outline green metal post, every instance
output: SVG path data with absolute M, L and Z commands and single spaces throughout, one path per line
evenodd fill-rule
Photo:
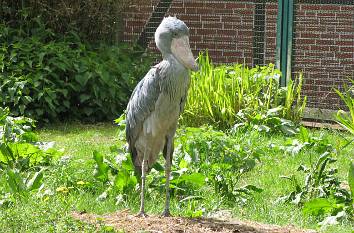
M 291 79 L 292 72 L 292 51 L 293 33 L 293 15 L 294 11 L 293 8 L 294 4 L 294 0 L 289 0 L 288 11 L 288 18 L 287 37 L 287 55 L 286 74 L 286 79 L 285 81 L 287 86 L 289 80 Z
M 283 9 L 283 0 L 278 0 L 278 12 L 277 19 L 276 38 L 276 59 L 275 64 L 277 69 L 280 69 L 281 59 L 281 53 L 282 31 L 282 27 Z
M 286 76 L 287 54 L 288 48 L 287 44 L 288 40 L 287 41 L 288 33 L 288 0 L 284 0 L 282 27 L 283 28 L 282 33 L 281 53 L 281 64 L 280 68 L 282 73 L 281 84 L 281 86 L 286 86 L 286 80 L 287 74 Z
M 294 0 L 278 0 L 278 13 L 277 22 L 276 55 L 276 68 L 280 69 L 282 73 L 282 77 L 280 81 L 280 86 L 286 86 L 288 81 L 291 77 L 292 52 L 293 27 L 293 10 Z

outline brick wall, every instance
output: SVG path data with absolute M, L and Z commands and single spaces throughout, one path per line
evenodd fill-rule
M 265 17 L 266 15 L 265 22 L 265 64 L 274 63 L 275 63 L 276 40 L 276 33 L 277 21 L 278 7 L 277 3 L 266 3 L 266 9 L 265 7 L 266 12 Z
M 341 88 L 343 84 L 348 82 L 348 77 L 353 78 L 354 66 L 354 5 L 324 4 L 297 4 L 295 7 L 295 14 L 294 29 L 295 27 L 293 50 L 293 73 L 296 74 L 300 72 L 304 73 L 305 80 L 304 87 L 304 94 L 308 96 L 308 106 L 331 109 L 337 109 L 340 105 L 340 100 L 332 88 Z
M 126 12 L 124 12 L 124 28 L 123 41 L 128 42 L 135 42 L 144 28 L 144 26 L 149 19 L 154 8 L 160 0 L 151 0 L 149 1 L 142 2 L 138 5 L 133 5 L 128 8 Z
M 168 10 L 166 15 L 175 15 L 189 26 L 191 35 L 190 42 L 193 52 L 196 56 L 199 51 L 208 50 L 213 61 L 217 63 L 245 63 L 250 66 L 254 66 L 254 25 L 255 3 L 252 1 L 214 1 L 196 0 L 192 1 L 184 0 L 174 0 Z M 146 1 L 146 4 L 133 6 L 127 11 L 125 27 L 126 27 L 124 38 L 125 41 L 132 41 L 138 37 L 143 28 L 144 24 L 152 10 L 157 5 L 158 1 Z M 274 60 L 275 54 L 275 34 L 271 31 L 276 27 L 277 4 L 266 4 L 266 20 L 270 22 L 266 30 L 266 37 L 265 44 L 269 44 L 266 51 L 263 58 L 268 62 Z M 148 46 L 151 50 L 156 51 L 155 45 L 152 39 Z M 270 37 L 268 39 L 268 32 Z
M 275 63 L 277 13 L 278 13 L 277 1 L 237 1 L 173 0 L 167 9 L 166 15 L 175 15 L 186 23 L 190 28 L 191 35 L 190 39 L 191 47 L 195 56 L 201 51 L 208 49 L 210 55 L 214 63 L 244 63 L 250 66 L 257 64 Z M 293 77 L 302 71 L 305 77 L 304 94 L 308 96 L 308 107 L 330 108 L 334 109 L 339 107 L 341 101 L 333 91 L 332 87 L 341 88 L 349 76 L 353 79 L 354 63 L 354 5 L 326 4 L 315 4 L 303 3 L 312 1 L 296 1 L 294 12 L 293 68 Z M 139 5 L 133 6 L 126 12 L 124 41 L 136 41 L 142 32 L 147 22 L 160 1 L 156 0 L 151 0 Z M 158 52 L 150 34 L 149 50 Z M 154 32 L 155 28 L 151 27 L 148 31 Z M 262 17 L 258 17 L 259 12 L 263 12 Z M 256 61 L 255 56 L 262 59 Z M 161 0 L 168 2 L 172 0 Z

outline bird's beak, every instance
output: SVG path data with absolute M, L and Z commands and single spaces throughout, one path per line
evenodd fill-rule
M 198 66 L 194 57 L 191 51 L 189 41 L 189 37 L 187 36 L 181 36 L 183 37 L 173 39 L 171 45 L 171 50 L 174 56 L 186 67 L 194 71 L 198 71 Z

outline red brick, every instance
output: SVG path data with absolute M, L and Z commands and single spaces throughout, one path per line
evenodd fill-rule
M 339 50 L 341 52 L 349 52 L 354 53 L 354 47 L 340 47 Z
M 242 56 L 242 52 L 236 51 L 223 51 L 223 56 L 234 57 L 240 57 Z
M 214 9 L 213 12 L 215 14 L 233 14 L 233 9 L 224 8 L 222 9 Z
M 266 3 L 266 10 L 271 9 L 278 10 L 278 4 L 274 3 Z
M 198 28 L 196 31 L 198 32 L 195 34 L 202 35 L 212 35 L 216 34 L 216 29 L 205 28 L 207 29 Z
M 223 23 L 219 22 L 202 22 L 202 28 L 214 28 L 219 29 L 223 28 Z
M 321 38 L 326 39 L 330 39 L 334 40 L 335 39 L 339 39 L 340 37 L 340 35 L 336 33 L 324 33 L 320 35 Z
M 340 8 L 341 11 L 354 11 L 354 6 L 345 5 L 341 5 Z
M 221 22 L 221 16 L 209 15 L 201 15 L 201 21 L 216 21 Z
M 310 32 L 301 32 L 300 35 L 301 38 L 309 38 L 311 39 L 316 38 L 320 38 L 321 34 L 314 33 Z
M 332 20 L 336 17 L 336 13 L 334 12 L 318 12 L 317 15 L 319 17 L 327 17 L 332 18 Z
M 354 54 L 352 53 L 339 53 L 335 56 L 338 58 L 343 59 L 350 59 L 348 58 L 354 59 Z
M 334 45 L 335 41 L 334 43 L 334 40 L 328 40 L 330 39 L 325 40 L 321 39 L 316 39 L 316 44 L 319 45 Z
M 181 15 L 180 18 L 181 20 L 186 21 L 200 21 L 201 19 L 200 15 Z
M 311 38 L 307 39 L 306 39 L 298 38 L 300 39 L 296 39 L 296 43 L 298 44 L 305 45 L 316 44 L 316 40 Z
M 318 4 L 320 5 L 320 9 L 322 10 L 333 11 L 340 11 L 340 5 L 330 4 Z
M 216 47 L 217 49 L 226 50 L 224 49 L 229 50 L 235 50 L 237 46 L 237 44 L 235 43 L 226 43 L 228 44 L 224 43 L 219 43 L 215 45 L 217 46 Z
M 302 11 L 311 10 L 320 10 L 321 8 L 320 4 L 300 4 L 300 8 Z
M 354 46 L 354 41 L 340 40 L 339 40 L 335 42 L 336 45 L 345 46 Z
M 185 10 L 185 14 L 198 14 L 198 8 L 192 7 L 185 7 L 184 10 Z
M 234 2 L 226 2 L 225 4 L 225 8 L 229 9 L 233 9 L 238 8 L 236 9 L 241 8 L 247 8 L 246 4 L 242 3 Z
M 352 23 L 354 20 L 354 14 L 352 13 L 354 12 L 354 8 L 353 8 L 353 12 L 340 12 L 336 12 L 336 17 L 341 19 L 344 20 L 346 19 L 351 21 Z

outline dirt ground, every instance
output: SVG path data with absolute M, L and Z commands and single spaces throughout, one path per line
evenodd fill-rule
M 217 232 L 226 233 L 313 233 L 316 231 L 310 230 L 305 230 L 297 229 L 292 226 L 281 227 L 279 226 L 262 224 L 248 221 L 228 220 L 213 218 L 195 218 L 173 217 L 168 217 L 166 218 L 158 216 L 150 215 L 146 218 L 137 217 L 128 210 L 117 212 L 101 216 L 87 213 L 73 213 L 74 218 L 82 221 L 97 225 L 98 228 L 102 223 L 108 226 L 113 226 L 116 230 L 126 232 L 134 232 L 169 233 L 213 233 Z

